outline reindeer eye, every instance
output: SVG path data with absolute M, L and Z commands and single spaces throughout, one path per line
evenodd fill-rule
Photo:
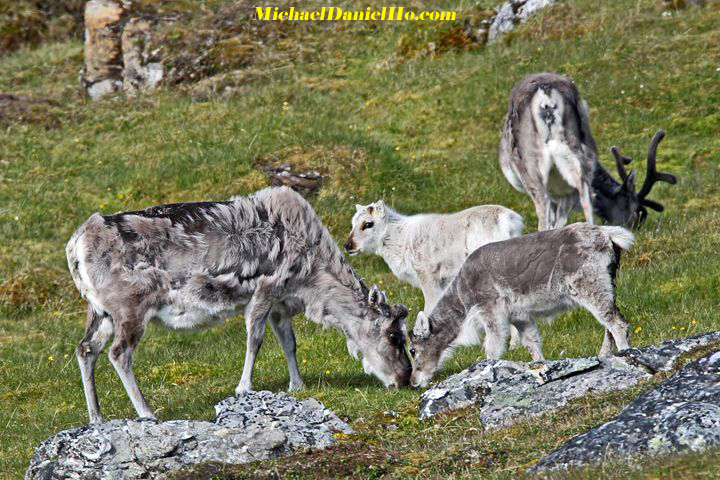
M 415 349 L 414 348 L 410 348 L 409 352 L 412 358 L 414 358 L 416 353 Z
M 395 345 L 399 344 L 399 340 L 400 340 L 399 336 L 395 333 L 390 333 L 389 336 L 390 342 Z
M 361 227 L 361 230 L 365 230 L 374 226 L 374 222 L 364 222 Z

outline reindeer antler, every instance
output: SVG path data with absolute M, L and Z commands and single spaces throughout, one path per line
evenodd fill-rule
M 660 142 L 665 137 L 665 132 L 661 129 L 656 133 L 651 141 L 648 151 L 647 164 L 647 173 L 642 188 L 638 194 L 641 204 L 659 212 L 663 211 L 664 208 L 662 204 L 645 198 L 650 192 L 653 186 L 656 182 L 663 181 L 672 184 L 676 184 L 677 178 L 672 174 L 661 172 L 657 172 L 656 167 L 656 158 L 657 148 Z
M 628 176 L 628 174 L 623 166 L 631 163 L 631 159 L 623 156 L 619 152 L 618 147 L 612 146 L 610 150 L 615 160 L 617 170 L 622 182 L 625 182 Z

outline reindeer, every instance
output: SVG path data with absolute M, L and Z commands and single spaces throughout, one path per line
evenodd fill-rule
M 639 193 L 635 189 L 635 171 L 627 173 L 624 166 L 632 162 L 629 158 L 622 156 L 616 146 L 611 147 L 611 152 L 615 160 L 616 167 L 622 183 L 615 182 L 612 176 L 597 162 L 592 184 L 594 192 L 593 207 L 597 215 L 609 224 L 626 226 L 632 228 L 638 228 L 644 223 L 648 216 L 647 207 L 659 212 L 664 210 L 663 205 L 647 198 L 654 184 L 661 181 L 676 185 L 677 179 L 674 175 L 656 171 L 656 157 L 658 145 L 665 135 L 664 130 L 659 130 L 652 139 L 648 148 L 646 177 Z
M 300 195 L 285 187 L 264 189 L 248 197 L 236 197 L 226 202 L 187 203 L 161 206 L 108 216 L 92 215 L 71 237 L 66 249 L 68 264 L 75 284 L 88 303 L 86 334 L 76 350 L 91 424 L 102 422 L 93 378 L 97 357 L 110 337 L 115 335 L 108 356 L 140 417 L 155 418 L 137 384 L 132 371 L 132 355 L 150 322 L 172 329 L 190 331 L 219 324 L 236 314 L 238 307 L 246 304 L 244 316 L 247 332 L 245 360 L 240 382 L 234 393 L 239 395 L 252 389 L 253 366 L 263 340 L 267 319 L 282 346 L 288 365 L 291 390 L 304 388 L 295 356 L 296 344 L 291 317 L 303 311 L 312 321 L 337 328 L 345 335 L 349 352 L 356 358 L 360 352 L 365 372 L 375 374 L 387 387 L 408 385 L 411 367 L 405 351 L 405 306 L 388 306 L 384 294 L 375 287 L 368 289 L 349 265 L 310 205 Z
M 610 355 L 614 344 L 620 350 L 628 348 L 628 324 L 615 304 L 615 276 L 619 266 L 621 251 L 629 249 L 635 239 L 631 232 L 619 226 L 598 226 L 579 222 L 563 228 L 535 233 L 485 245 L 470 255 L 429 316 L 419 313 L 411 335 L 410 353 L 414 363 L 411 381 L 412 386 L 426 386 L 436 372 L 457 346 L 479 344 L 483 332 L 486 356 L 490 359 L 500 359 L 504 352 L 506 335 L 511 324 L 517 328 L 522 343 L 537 362 L 544 359 L 536 321 L 578 307 L 589 311 L 607 330 L 599 355 Z
M 648 156 L 648 175 L 640 192 L 635 193 L 634 174 L 628 175 L 618 167 L 623 183 L 619 185 L 597 161 L 597 148 L 591 133 L 587 104 L 581 99 L 576 87 L 569 78 L 551 73 L 531 74 L 520 80 L 512 90 L 499 150 L 499 162 L 506 179 L 519 191 L 528 194 L 533 201 L 538 219 L 539 231 L 565 226 L 570 212 L 579 202 L 587 222 L 593 223 L 595 213 L 606 223 L 635 228 L 640 226 L 647 216 L 646 206 L 659 211 L 663 210 L 663 206 L 646 198 L 654 182 L 663 181 L 674 184 L 677 178 L 669 174 L 655 172 L 655 153 L 659 140 L 651 142 L 652 155 Z M 612 149 L 617 161 L 616 149 Z
M 518 213 L 498 205 L 475 206 L 452 214 L 425 214 L 405 216 L 386 206 L 383 200 L 367 205 L 356 205 L 356 212 L 352 219 L 352 229 L 344 246 L 347 253 L 353 255 L 363 252 L 374 253 L 382 257 L 397 277 L 422 290 L 425 302 L 424 311 L 429 314 L 445 288 L 460 269 L 467 256 L 479 247 L 487 243 L 506 239 L 521 235 L 523 228 L 523 219 Z

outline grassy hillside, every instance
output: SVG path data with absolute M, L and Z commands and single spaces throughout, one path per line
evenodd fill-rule
M 271 161 L 315 166 L 330 178 L 311 202 L 340 245 L 348 233 L 354 204 L 382 199 L 401 212 L 448 212 L 483 203 L 501 203 L 525 215 L 528 232 L 537 227 L 531 201 L 506 183 L 497 164 L 497 146 L 510 87 L 526 72 L 553 71 L 573 77 L 588 104 L 602 163 L 611 165 L 608 149 L 613 143 L 634 160 L 642 179 L 647 142 L 659 127 L 668 131 L 658 153 L 660 169 L 679 175 L 678 186 L 658 185 L 651 197 L 666 204 L 666 213 L 651 215 L 632 251 L 624 256 L 618 283 L 618 302 L 631 323 L 632 342 L 638 346 L 720 328 L 719 308 L 720 146 L 720 7 L 717 2 L 663 16 L 661 0 L 568 0 L 533 19 L 496 46 L 472 48 L 451 42 L 463 20 L 495 2 L 460 2 L 456 24 L 364 23 L 304 26 L 275 38 L 277 50 L 306 53 L 270 57 L 245 68 L 253 73 L 227 96 L 196 98 L 189 87 L 165 88 L 151 95 L 88 103 L 77 89 L 77 75 L 82 63 L 82 43 L 77 40 L 58 41 L 0 56 L 0 92 L 42 97 L 54 101 L 29 122 L 0 124 L 0 478 L 19 478 L 37 444 L 51 434 L 88 422 L 74 350 L 83 333 L 84 307 L 67 272 L 63 247 L 74 229 L 94 212 L 108 213 L 179 201 L 223 200 L 267 185 L 256 164 Z M 295 320 L 300 365 L 308 390 L 298 396 L 320 399 L 361 433 L 315 464 L 298 457 L 279 467 L 293 472 L 300 464 L 346 466 L 360 478 L 390 472 L 392 476 L 514 478 L 529 464 L 566 440 L 613 416 L 643 389 L 581 400 L 556 414 L 486 435 L 469 411 L 424 422 L 416 421 L 417 390 L 386 391 L 347 354 L 343 337 L 299 317 Z M 222 327 L 192 335 L 149 329 L 133 362 L 138 381 L 159 419 L 213 418 L 213 404 L 231 394 L 240 378 L 245 338 L 243 322 L 237 318 Z M 602 339 L 602 328 L 586 313 L 575 311 L 542 328 L 545 356 L 550 359 L 596 354 Z M 353 257 L 351 263 L 369 283 L 381 284 L 392 300 L 408 305 L 413 320 L 422 303 L 422 293 L 395 279 L 379 257 Z M 106 420 L 136 415 L 109 361 L 101 357 L 96 375 L 100 402 Z M 712 454 L 688 458 L 658 460 L 633 473 L 638 478 L 712 477 Z M 281 349 L 269 331 L 256 367 L 255 389 L 286 389 L 288 375 Z M 438 379 L 459 371 L 484 354 L 479 347 L 458 350 Z M 628 478 L 627 470 L 609 468 L 586 473 L 587 478 Z M 427 42 L 450 46 L 436 55 L 428 54 Z M 234 472 L 239 478 L 264 467 L 252 466 Z M 507 358 L 528 360 L 527 352 L 516 350 Z M 417 0 L 412 5 L 434 7 L 436 2 Z

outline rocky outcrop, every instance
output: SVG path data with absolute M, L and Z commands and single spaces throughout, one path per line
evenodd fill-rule
M 252 392 L 239 397 L 229 397 L 215 406 L 217 416 L 213 422 L 185 420 L 158 422 L 150 420 L 117 420 L 65 431 L 48 439 L 37 448 L 24 479 L 141 479 L 156 478 L 190 465 L 207 462 L 238 464 L 285 455 L 307 448 L 322 449 L 334 444 L 333 433 L 352 433 L 352 429 L 332 412 L 315 400 L 298 401 L 284 393 Z
M 531 472 L 597 464 L 605 462 L 642 456 L 654 456 L 687 451 L 699 452 L 712 447 L 720 447 L 720 351 L 716 351 L 678 371 L 675 375 L 655 388 L 641 396 L 612 420 L 570 440 L 531 468 Z
M 84 61 L 84 70 L 82 76 L 82 82 L 89 96 L 93 99 L 97 99 L 122 89 L 122 58 L 121 35 L 122 29 L 126 20 L 127 12 L 120 1 L 110 0 L 90 0 L 86 5 L 84 14 L 85 30 Z
M 90 98 L 96 100 L 121 90 L 131 93 L 141 89 L 154 87 L 162 79 L 163 73 L 162 64 L 149 52 L 150 23 L 146 20 L 131 16 L 131 2 L 118 0 L 91 0 L 86 3 L 84 16 L 85 26 L 84 67 L 81 79 L 84 88 Z
M 628 350 L 617 355 L 604 358 L 592 357 L 532 363 L 484 360 L 477 362 L 464 371 L 450 377 L 423 393 L 420 400 L 420 417 L 424 419 L 443 412 L 474 405 L 479 406 L 478 413 L 486 429 L 497 428 L 559 408 L 571 400 L 590 392 L 594 393 L 624 389 L 648 379 L 656 372 L 670 370 L 678 358 L 683 354 L 720 341 L 720 331 L 683 339 L 668 341 L 660 345 Z
M 495 42 L 500 36 L 512 30 L 519 24 L 523 23 L 539 11 L 543 9 L 556 4 L 559 0 L 508 0 L 498 8 L 498 12 L 493 20 L 488 33 L 488 41 L 491 43 Z

